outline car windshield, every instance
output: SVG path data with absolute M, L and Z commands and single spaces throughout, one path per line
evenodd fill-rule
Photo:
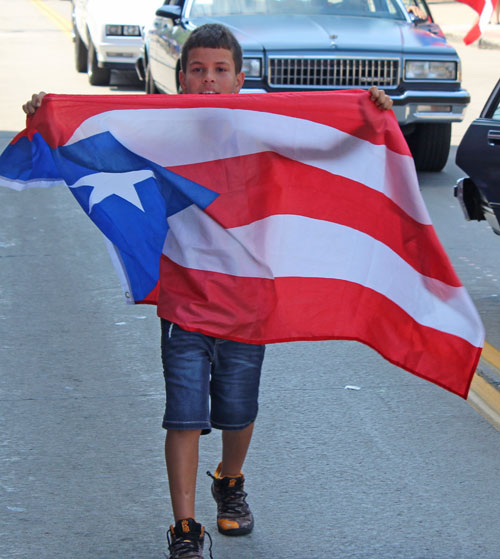
M 397 0 L 193 0 L 190 13 L 190 17 L 215 17 L 249 15 L 274 15 L 278 14 L 290 16 L 299 15 L 341 15 L 375 17 L 404 20 L 405 16 Z

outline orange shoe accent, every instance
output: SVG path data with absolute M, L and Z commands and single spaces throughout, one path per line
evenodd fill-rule
M 239 529 L 240 527 L 238 523 L 238 522 L 225 519 L 219 519 L 218 522 L 219 527 L 224 530 L 228 530 Z
M 243 477 L 243 473 L 241 472 L 236 476 L 223 476 L 221 475 L 222 467 L 222 463 L 221 461 L 218 465 L 216 470 L 214 474 L 214 477 L 218 479 L 222 479 L 226 477 L 227 477 L 231 478 L 230 487 L 234 487 L 235 481 L 232 480 L 234 479 L 238 479 Z
M 220 479 L 222 477 L 221 474 L 222 466 L 222 462 L 220 462 L 217 467 L 216 472 L 215 470 L 214 476 L 215 478 Z

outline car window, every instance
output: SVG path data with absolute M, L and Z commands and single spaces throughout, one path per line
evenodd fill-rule
M 497 106 L 492 116 L 492 119 L 495 120 L 500 121 L 500 106 L 497 102 Z
M 500 121 L 500 79 L 496 85 L 493 89 L 480 115 L 480 118 L 485 119 L 490 119 Z
M 275 14 L 292 15 L 344 15 L 378 17 L 396 19 L 405 19 L 402 11 L 397 1 L 393 0 L 193 0 L 190 17 L 219 17 L 237 15 L 271 15 Z

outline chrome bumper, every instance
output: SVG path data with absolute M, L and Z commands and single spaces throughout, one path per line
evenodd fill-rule
M 465 110 L 470 101 L 470 96 L 468 92 L 464 90 L 460 90 L 455 92 L 443 92 L 442 98 L 434 91 L 409 91 L 400 96 L 396 95 L 391 97 L 394 102 L 393 110 L 400 125 L 404 125 L 421 122 L 458 122 L 462 121 L 465 115 Z
M 391 95 L 390 91 L 386 91 L 390 95 L 394 102 L 393 110 L 399 124 L 404 125 L 422 122 L 458 122 L 462 121 L 465 115 L 465 110 L 470 101 L 470 96 L 468 92 L 464 90 L 460 90 L 455 92 L 443 92 L 440 98 L 440 92 L 430 91 L 410 91 L 406 92 L 402 95 Z M 239 92 L 244 93 L 266 93 L 266 90 L 261 88 L 244 88 Z

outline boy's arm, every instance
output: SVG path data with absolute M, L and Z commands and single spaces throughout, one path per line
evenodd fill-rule
M 383 91 L 385 90 L 381 90 L 376 86 L 372 86 L 369 90 L 371 100 L 376 104 L 376 106 L 382 110 L 390 110 L 393 105 L 393 100 Z
M 33 94 L 30 100 L 27 101 L 22 107 L 23 111 L 28 115 L 33 115 L 41 105 L 43 98 L 46 94 L 46 93 L 42 91 L 37 94 Z

